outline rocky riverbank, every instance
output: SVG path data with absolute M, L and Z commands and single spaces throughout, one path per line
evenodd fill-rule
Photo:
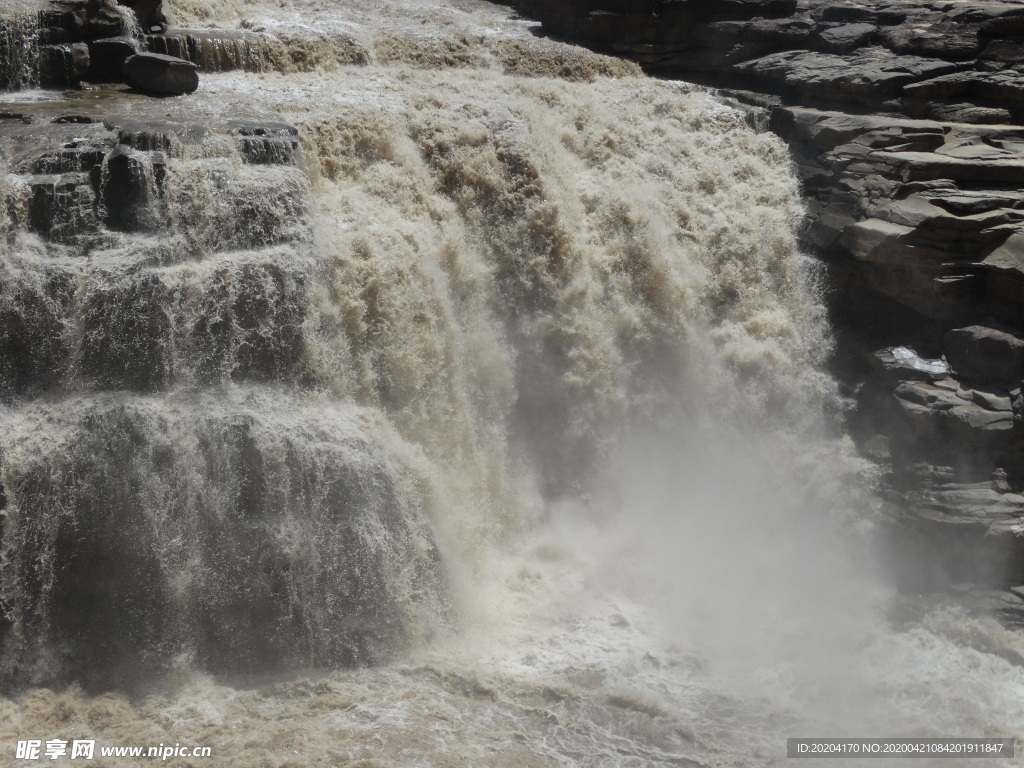
M 789 143 L 804 190 L 807 212 L 804 243 L 830 267 L 829 301 L 838 336 L 835 366 L 854 403 L 847 422 L 863 452 L 885 467 L 886 521 L 897 534 L 892 539 L 909 588 L 1003 588 L 1024 582 L 1024 421 L 1024 312 L 1024 7 L 1019 2 L 739 0 L 725 2 L 645 0 L 519 0 L 519 11 L 542 22 L 542 32 L 636 60 L 651 74 L 695 81 L 721 89 L 730 99 L 769 110 L 768 127 Z M 1020 596 L 1007 592 L 1004 608 L 1018 614 Z

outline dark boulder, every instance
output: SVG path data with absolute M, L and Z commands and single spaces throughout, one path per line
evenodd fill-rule
M 90 66 L 90 52 L 88 46 L 84 43 L 62 43 L 53 45 L 41 46 L 39 50 L 40 56 L 40 80 L 43 85 L 57 87 L 64 87 L 75 85 L 81 77 L 87 76 Z
M 88 55 L 89 65 L 87 77 L 92 82 L 119 82 L 122 77 L 123 65 L 128 58 L 138 53 L 138 43 L 130 37 L 112 37 L 93 40 L 88 43 Z
M 133 56 L 124 62 L 123 71 L 124 80 L 131 86 L 140 91 L 157 95 L 180 95 L 194 92 L 198 87 L 198 67 L 191 62 L 174 57 L 160 54 L 144 53 Z
M 978 325 L 951 330 L 945 336 L 944 343 L 947 357 L 961 378 L 973 381 L 997 383 L 1013 388 L 1020 386 L 1024 370 L 1024 339 L 1016 334 Z
M 102 188 L 106 214 L 106 224 L 112 229 L 129 232 L 155 231 L 159 227 L 163 218 L 157 206 L 160 193 L 159 184 L 164 174 L 163 158 L 140 152 L 121 145 L 107 156 L 105 165 L 106 173 Z

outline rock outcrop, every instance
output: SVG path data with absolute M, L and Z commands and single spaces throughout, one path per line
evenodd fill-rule
M 141 53 L 130 57 L 123 63 L 123 75 L 125 83 L 142 92 L 158 95 L 180 95 L 194 92 L 199 86 L 198 69 L 194 63 L 171 56 L 153 53 Z
M 1024 4 L 1009 0 L 969 3 L 922 0 L 723 0 L 518 0 L 518 10 L 541 21 L 544 32 L 637 60 L 651 74 L 687 79 L 719 88 L 722 95 L 767 117 L 767 126 L 789 143 L 808 204 L 804 243 L 829 265 L 828 299 L 839 337 L 834 366 L 855 404 L 847 423 L 863 451 L 886 467 L 887 520 L 906 570 L 907 585 L 921 589 L 968 583 L 1001 589 L 1024 581 L 1024 397 L 1024 49 Z
M 262 45 L 245 32 L 222 32 L 179 30 L 165 38 L 168 27 L 162 9 L 162 0 L 118 0 L 117 5 L 105 0 L 53 0 L 35 19 L 31 13 L 15 22 L 4 20 L 4 35 L 0 37 L 0 60 L 11 60 L 1 40 L 12 37 L 12 45 L 38 53 L 37 61 L 20 62 L 16 72 L 7 75 L 0 66 L 0 89 L 31 86 L 58 87 L 78 86 L 81 82 L 102 83 L 123 82 L 125 61 L 139 53 L 153 53 L 178 58 L 182 63 L 149 60 L 137 62 L 132 71 L 136 79 L 131 84 L 139 90 L 162 95 L 188 93 L 196 90 L 189 85 L 196 70 L 215 71 L 255 67 L 266 57 Z M 132 11 L 119 11 L 118 5 Z
M 92 82 L 122 82 L 123 68 L 126 61 L 139 52 L 139 44 L 137 40 L 124 36 L 97 39 L 88 42 L 90 65 L 86 75 L 87 79 Z
M 520 10 L 542 21 L 546 32 L 636 59 L 651 73 L 700 79 L 713 84 L 776 94 L 805 105 L 853 108 L 964 122 L 995 123 L 1021 117 L 1024 106 L 1024 75 L 1015 68 L 1024 58 L 1024 6 L 1014 0 L 993 0 L 981 3 L 935 2 L 927 0 L 862 0 L 837 3 L 826 0 L 555 0 L 519 0 Z

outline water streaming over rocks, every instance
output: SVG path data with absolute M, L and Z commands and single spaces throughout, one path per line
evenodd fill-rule
M 37 14 L 31 7 L 25 8 L 13 3 L 13 7 L 6 7 L 0 11 L 0 90 L 13 90 L 32 87 L 39 85 L 39 45 L 40 27 Z
M 863 537 L 872 517 L 871 473 L 830 423 L 839 402 L 821 364 L 829 344 L 812 264 L 795 249 L 799 197 L 783 145 L 689 85 L 645 79 L 630 65 L 535 37 L 505 9 L 481 3 L 165 3 L 172 25 L 217 26 L 277 53 L 252 66 L 207 67 L 198 93 L 159 100 L 113 88 L 7 94 L 0 110 L 0 440 L 3 459 L 1 740 L 96 738 L 103 745 L 209 744 L 216 765 L 331 766 L 769 765 L 783 762 L 786 735 L 1022 736 L 1024 676 L 1020 636 L 954 610 L 896 602 L 887 617 L 884 580 L 869 579 Z

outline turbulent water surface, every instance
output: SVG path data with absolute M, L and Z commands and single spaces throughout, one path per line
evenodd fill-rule
M 23 189 L 9 176 L 2 193 L 4 322 L 22 322 L 33 343 L 19 371 L 2 366 L 6 509 L 3 599 L 10 613 L 2 675 L 12 694 L 0 701 L 1 764 L 20 738 L 96 738 L 101 745 L 210 745 L 212 759 L 168 759 L 169 764 L 235 766 L 615 766 L 783 764 L 786 736 L 1024 736 L 1024 642 L 1015 634 L 949 609 L 894 622 L 882 564 L 863 545 L 872 520 L 871 472 L 830 424 L 840 402 L 821 366 L 829 343 L 812 265 L 795 248 L 800 198 L 782 143 L 748 128 L 743 117 L 686 84 L 648 80 L 630 65 L 541 38 L 506 8 L 475 2 L 167 1 L 172 25 L 248 29 L 266 42 L 257 72 L 204 75 L 197 94 L 163 101 L 109 89 L 54 95 L 24 89 L 5 100 L 47 109 L 215 125 L 229 118 L 283 122 L 298 127 L 298 165 L 250 166 L 229 140 L 168 146 L 160 214 L 171 224 L 154 236 L 95 229 L 93 238 L 39 237 L 24 220 Z M 91 586 L 101 559 L 122 563 L 124 584 Z M 119 643 L 105 644 L 112 617 L 135 626 Z

